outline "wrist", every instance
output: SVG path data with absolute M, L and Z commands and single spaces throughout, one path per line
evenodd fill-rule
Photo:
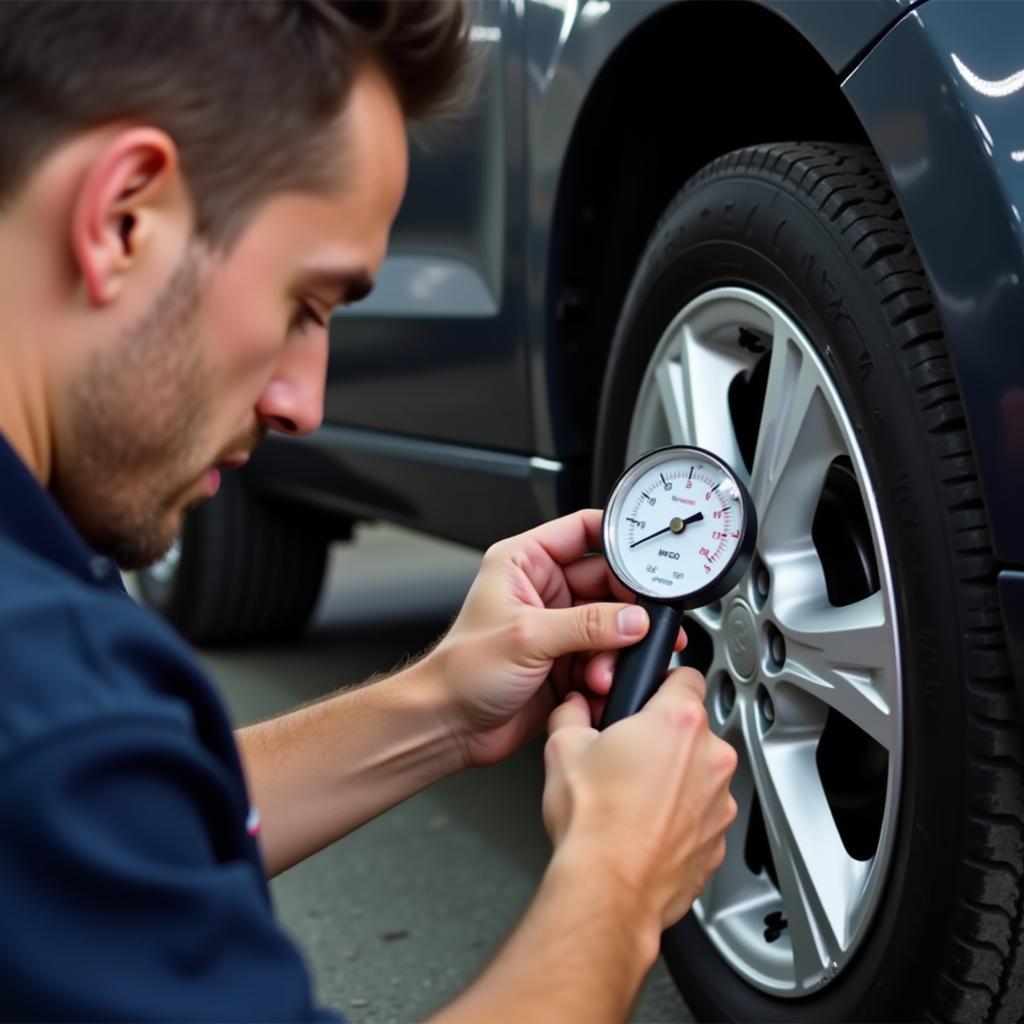
M 567 836 L 557 847 L 546 870 L 543 884 L 566 889 L 578 888 L 584 890 L 588 911 L 592 919 L 624 939 L 633 959 L 631 966 L 642 977 L 652 968 L 659 954 L 662 928 L 662 915 L 651 895 L 613 858 L 607 855 L 606 844 L 590 838 Z
M 452 703 L 445 686 L 441 667 L 434 655 L 430 654 L 382 681 L 395 695 L 395 699 L 401 702 L 416 717 L 426 724 L 425 734 L 431 736 L 432 759 L 437 763 L 438 778 L 452 774 L 466 767 L 464 745 L 453 723 Z
M 406 671 L 415 673 L 419 685 L 427 693 L 439 719 L 443 724 L 447 741 L 447 757 L 451 764 L 451 773 L 475 766 L 469 751 L 474 730 L 454 684 L 455 672 L 453 660 L 458 663 L 458 655 L 452 659 L 451 638 L 447 636 L 438 645 Z

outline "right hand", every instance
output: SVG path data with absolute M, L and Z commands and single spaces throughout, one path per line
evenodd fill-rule
M 581 871 L 608 870 L 610 885 L 626 886 L 638 907 L 654 913 L 662 930 L 681 919 L 725 855 L 724 832 L 736 816 L 737 806 L 728 789 L 738 759 L 734 749 L 710 731 L 704 705 L 705 679 L 692 668 L 674 670 L 642 710 L 600 732 L 593 728 L 587 700 L 574 691 L 551 713 L 545 754 L 546 778 L 543 801 L 544 820 L 558 855 L 570 856 Z

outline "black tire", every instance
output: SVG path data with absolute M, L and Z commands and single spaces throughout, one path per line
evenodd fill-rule
M 171 573 L 152 569 L 139 572 L 137 579 L 143 601 L 163 615 L 192 643 L 205 644 L 276 641 L 296 636 L 306 625 L 319 596 L 325 569 L 329 537 L 319 522 L 286 505 L 266 499 L 248 487 L 242 473 L 224 473 L 218 495 L 188 512 L 179 541 L 180 558 Z
M 895 845 L 881 906 L 852 961 L 817 994 L 798 1000 L 775 999 L 746 983 L 717 953 L 691 915 L 665 934 L 662 951 L 685 999 L 700 1019 L 719 1021 L 883 1021 L 1016 1022 L 1024 1018 L 1024 961 L 1021 948 L 1024 871 L 1022 744 L 1018 706 L 1005 651 L 986 516 L 957 386 L 933 299 L 910 235 L 885 174 L 870 149 L 859 146 L 791 143 L 753 147 L 721 157 L 696 175 L 680 192 L 660 222 L 636 273 L 612 346 L 602 404 L 595 470 L 599 501 L 622 466 L 630 420 L 643 373 L 670 319 L 694 296 L 720 285 L 741 285 L 768 295 L 797 321 L 822 356 L 855 426 L 866 459 L 889 549 L 898 605 L 904 693 L 903 779 Z

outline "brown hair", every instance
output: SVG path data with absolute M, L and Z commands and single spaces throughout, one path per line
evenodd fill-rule
M 175 140 L 195 209 L 198 233 L 212 244 L 227 245 L 245 216 L 270 194 L 289 189 L 318 190 L 338 181 L 337 137 L 327 130 L 343 110 L 357 68 L 367 59 L 378 62 L 392 82 L 407 118 L 418 119 L 440 113 L 460 101 L 470 69 L 469 16 L 463 0 L 123 0 L 118 2 L 0 2 L 0 205 L 11 201 L 42 157 L 74 133 L 112 122 L 142 122 L 162 128 Z

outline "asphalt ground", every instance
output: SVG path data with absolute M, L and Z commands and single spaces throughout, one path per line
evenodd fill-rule
M 426 790 L 271 882 L 278 916 L 306 954 L 319 1000 L 355 1022 L 406 1022 L 425 1018 L 472 980 L 514 926 L 534 892 L 550 852 L 539 812 L 543 781 L 541 741 L 499 765 L 454 776 Z M 329 580 L 309 634 L 293 646 L 202 653 L 238 725 L 254 721 L 395 667 L 430 644 L 452 619 L 475 573 L 480 553 L 383 526 L 361 527 L 352 543 L 338 544 L 332 554 Z M 660 961 L 643 987 L 631 1020 L 650 1022 L 693 1020 Z M 557 972 L 558 964 L 539 964 L 536 969 Z

